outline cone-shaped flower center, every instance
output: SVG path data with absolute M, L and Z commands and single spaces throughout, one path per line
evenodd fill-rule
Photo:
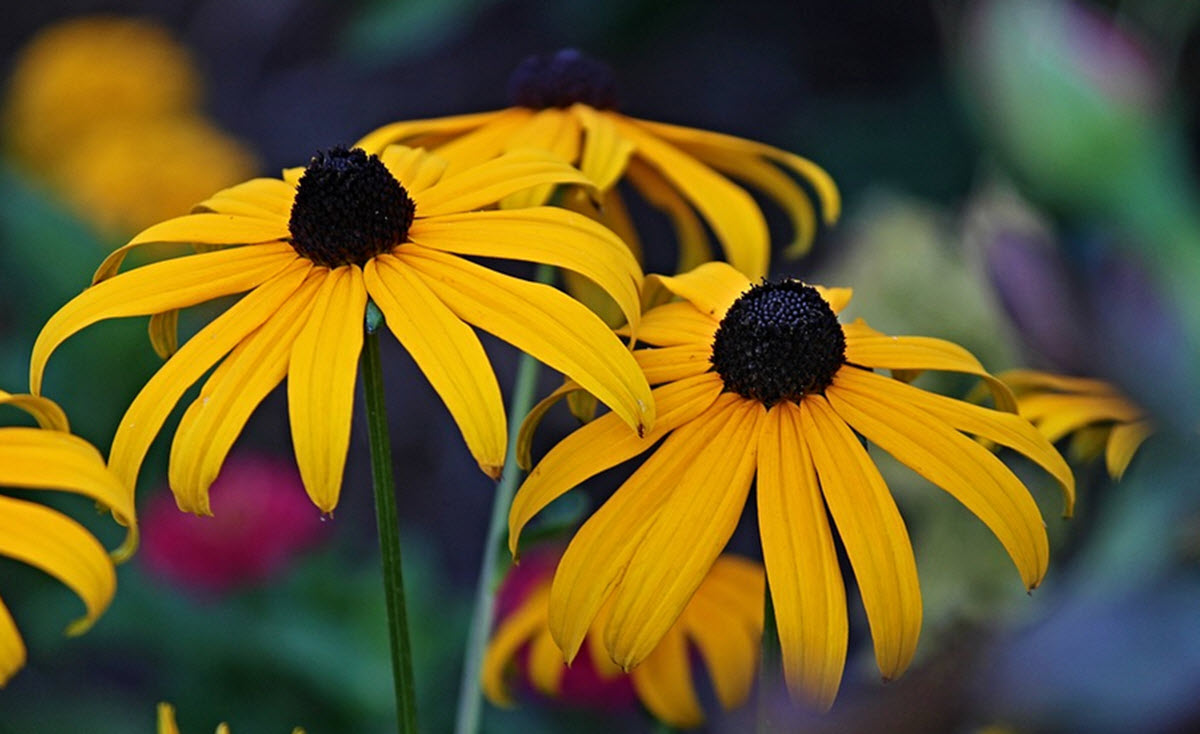
M 313 157 L 299 181 L 289 221 L 292 245 L 298 253 L 318 264 L 332 268 L 348 264 L 360 265 L 404 242 L 413 220 L 415 206 L 407 192 L 375 155 L 368 156 L 363 150 L 334 147 Z
M 782 400 L 799 401 L 804 395 L 823 392 L 845 360 L 845 337 L 832 309 L 815 288 L 794 280 L 756 284 L 732 304 L 715 333 L 711 361 L 728 390 L 770 406 Z
M 576 49 L 563 49 L 553 54 L 532 56 L 521 62 L 510 76 L 508 86 L 509 102 L 515 106 L 542 109 L 553 107 L 566 108 L 575 103 L 583 103 L 597 109 L 611 109 L 617 106 L 616 80 L 612 69 L 605 63 L 584 55 Z

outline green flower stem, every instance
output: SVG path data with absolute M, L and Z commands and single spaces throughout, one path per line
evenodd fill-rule
M 482 706 L 481 673 L 484 654 L 494 618 L 495 595 L 499 573 L 502 569 L 500 557 L 507 529 L 508 513 L 517 487 L 524 474 L 517 465 L 516 453 L 518 433 L 522 420 L 534 403 L 539 367 L 538 362 L 528 354 L 521 354 L 508 413 L 508 428 L 507 449 L 503 472 L 495 494 L 481 564 L 474 608 L 465 651 L 457 710 L 455 734 L 474 734 L 479 731 Z M 538 283 L 551 282 L 554 268 L 540 264 L 535 278 Z
M 771 719 L 771 698 L 779 690 L 782 673 L 782 657 L 769 585 L 764 585 L 764 607 L 763 628 L 757 702 L 756 727 L 757 734 L 768 734 L 777 730 Z
M 384 395 L 377 329 L 380 319 L 374 305 L 368 307 L 367 325 L 361 364 L 365 394 L 373 483 L 389 629 L 389 633 L 399 732 L 403 734 L 417 734 L 417 712 L 401 561 L 401 554 L 393 469 Z

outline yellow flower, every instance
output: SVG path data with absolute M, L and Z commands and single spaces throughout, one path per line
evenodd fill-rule
M 175 717 L 175 710 L 173 706 L 167 703 L 163 702 L 158 704 L 157 711 L 157 730 L 158 734 L 180 734 L 180 733 Z M 227 723 L 221 722 L 216 729 L 216 734 L 230 734 L 230 728 Z M 296 727 L 292 730 L 292 734 L 305 734 L 305 730 L 300 727 Z
M 625 179 L 651 204 L 671 219 L 680 244 L 680 271 L 713 259 L 701 217 L 717 237 L 729 262 L 752 278 L 766 275 L 769 257 L 769 236 L 764 216 L 749 193 L 726 177 L 737 179 L 778 204 L 788 214 L 796 235 L 788 251 L 799 255 L 808 249 L 817 226 L 813 203 L 789 173 L 806 181 L 818 195 L 825 223 L 835 222 L 841 210 L 837 187 L 825 171 L 811 161 L 767 145 L 727 135 L 628 117 L 616 111 L 615 83 L 608 67 L 569 48 L 551 56 L 530 57 L 515 70 L 508 86 L 513 107 L 492 112 L 390 124 L 367 135 L 357 145 L 373 152 L 391 143 L 429 146 L 448 161 L 453 171 L 518 147 L 534 147 L 550 151 L 563 160 L 576 165 L 596 186 L 602 196 L 599 210 L 580 197 L 573 205 L 590 211 L 638 251 L 637 239 L 615 185 Z M 545 186 L 522 194 L 524 203 L 545 201 L 550 191 Z
M 311 500 L 325 513 L 337 506 L 347 449 L 367 298 L 373 299 L 393 332 L 445 402 L 483 471 L 498 476 L 506 448 L 505 416 L 497 380 L 471 324 L 517 346 L 583 385 L 640 431 L 651 426 L 655 409 L 645 380 L 629 352 L 596 316 L 558 290 L 497 273 L 453 254 L 526 260 L 572 269 L 598 282 L 637 323 L 641 270 L 615 235 L 583 216 L 552 207 L 512 211 L 474 211 L 531 184 L 586 183 L 580 173 L 538 151 L 517 151 L 454 175 L 444 174 L 445 163 L 421 150 L 393 146 L 378 157 L 339 147 L 316 155 L 306 169 L 286 170 L 283 179 L 256 179 L 220 192 L 198 205 L 197 212 L 150 227 L 107 258 L 97 272 L 95 283 L 48 320 L 33 349 L 31 391 L 39 393 L 47 357 L 68 336 L 104 318 L 152 314 L 151 337 L 161 354 L 173 352 L 177 309 L 231 294 L 250 292 L 179 348 L 139 393 L 118 427 L 108 462 L 119 477 L 133 487 L 145 452 L 180 396 L 215 364 L 221 362 L 183 416 L 171 446 L 169 480 L 181 509 L 208 515 L 207 489 L 253 409 L 286 375 L 292 442 L 303 481 Z M 116 275 L 126 252 L 145 243 L 198 243 L 214 250 L 154 263 Z
M 732 555 L 723 555 L 716 560 L 677 619 L 647 658 L 627 675 L 637 697 L 657 719 L 679 729 L 702 725 L 704 718 L 692 673 L 690 646 L 695 645 L 705 665 L 722 708 L 730 711 L 746 702 L 755 680 L 762 628 L 764 580 L 761 564 Z M 623 672 L 610 661 L 604 647 L 603 633 L 608 607 L 603 607 L 587 633 L 586 666 L 578 660 L 568 669 L 548 627 L 548 617 L 552 564 L 536 568 L 525 595 L 497 628 L 487 648 L 482 671 L 483 693 L 497 706 L 512 706 L 505 674 L 516 664 L 522 651 L 527 651 L 526 673 L 532 685 L 544 695 L 566 699 L 572 692 L 564 690 L 564 678 L 572 677 L 576 696 L 582 698 L 590 692 L 578 689 L 588 686 L 602 690 Z M 523 574 L 528 561 L 512 569 L 509 574 Z
M 860 322 L 839 326 L 836 315 L 851 297 L 848 289 L 817 289 L 792 280 L 755 285 L 728 265 L 710 262 L 685 275 L 658 280 L 681 300 L 658 307 L 644 314 L 637 338 L 658 346 L 633 353 L 653 386 L 659 415 L 655 428 L 639 439 L 608 414 L 570 434 L 544 457 L 519 490 L 510 515 L 510 547 L 515 553 L 522 528 L 549 502 L 593 475 L 663 443 L 579 530 L 559 565 L 550 595 L 549 628 L 569 660 L 575 655 L 608 595 L 613 608 L 603 638 L 616 663 L 628 669 L 645 659 L 679 615 L 734 530 L 756 474 L 759 529 L 782 649 L 785 676 L 793 692 L 826 707 L 834 700 L 844 666 L 848 629 L 845 593 L 827 513 L 831 517 L 857 577 L 882 674 L 889 679 L 903 672 L 914 656 L 923 609 L 912 548 L 896 504 L 859 436 L 869 440 L 962 502 L 990 528 L 1014 561 L 1027 588 L 1038 586 L 1048 566 L 1048 542 L 1041 515 L 1027 489 L 999 459 L 965 433 L 988 439 L 1028 456 L 1061 482 L 1070 510 L 1075 482 L 1064 460 L 1034 427 L 1019 416 L 933 394 L 871 370 L 944 370 L 977 375 L 991 384 L 1000 408 L 1016 411 L 1011 393 L 961 347 L 935 338 L 885 336 Z
M 1035 424 L 1050 442 L 1056 442 L 1072 433 L 1071 454 L 1079 460 L 1090 460 L 1104 452 L 1107 471 L 1115 480 L 1121 478 L 1141 444 L 1154 432 L 1154 426 L 1147 413 L 1120 393 L 1111 385 L 1101 380 L 1060 375 L 1033 370 L 1011 370 L 998 375 L 1016 394 L 1020 414 Z
M 112 555 L 122 558 L 132 551 L 137 539 L 132 493 L 107 469 L 100 454 L 85 441 L 68 433 L 67 419 L 57 405 L 44 398 L 0 392 L 0 403 L 18 407 L 33 415 L 42 428 L 0 427 L 0 485 L 32 490 L 63 490 L 87 497 L 111 509 L 117 520 L 129 528 L 125 545 Z M 98 618 L 112 600 L 116 581 L 112 558 L 88 530 L 63 514 L 36 503 L 0 494 L 0 554 L 33 566 L 53 576 L 77 594 L 85 605 L 86 615 L 68 626 L 67 635 L 83 634 Z M 0 688 L 24 665 L 26 654 L 24 643 L 6 606 L 0 600 Z

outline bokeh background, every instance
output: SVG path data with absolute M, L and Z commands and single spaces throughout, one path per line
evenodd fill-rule
M 218 187 L 306 162 L 317 149 L 348 143 L 385 122 L 504 107 L 507 74 L 523 57 L 571 46 L 607 60 L 617 71 L 623 113 L 757 138 L 813 158 L 842 186 L 846 214 L 802 261 L 774 260 L 773 272 L 856 289 L 852 312 L 883 331 L 945 337 L 971 348 L 991 371 L 1030 366 L 1109 379 L 1151 411 L 1161 428 L 1118 484 L 1096 463 L 1078 465 L 1078 515 L 1065 521 L 1053 486 L 1020 464 L 1044 511 L 1054 546 L 1047 582 L 1028 597 L 999 545 L 975 518 L 911 473 L 879 457 L 913 535 L 927 612 L 917 662 L 902 680 L 880 684 L 860 608 L 852 598 L 851 656 L 840 699 L 822 718 L 776 703 L 796 731 L 1188 732 L 1200 727 L 1200 495 L 1195 446 L 1200 390 L 1200 201 L 1196 186 L 1200 117 L 1200 8 L 1187 0 L 1104 2 L 681 1 L 537 2 L 530 0 L 142 0 L 9 3 L 0 32 L 4 77 L 4 152 L 0 164 L 0 389 L 25 390 L 29 352 L 42 322 L 85 285 L 104 254 L 146 224 L 177 214 Z M 165 487 L 166 443 L 160 439 L 147 461 L 138 495 L 147 542 L 135 560 L 120 568 L 116 601 L 90 634 L 69 640 L 60 631 L 80 611 L 70 593 L 29 568 L 0 559 L 0 586 L 31 648 L 30 664 L 0 693 L 0 732 L 151 732 L 155 702 L 173 701 L 184 731 L 206 731 L 226 719 L 235 731 L 384 732 L 392 725 L 392 696 L 363 423 L 357 415 L 342 501 L 334 517 L 321 519 L 304 497 L 291 463 L 285 399 L 276 393 L 257 410 L 214 491 L 215 520 L 178 518 Z M 494 485 L 469 460 L 451 419 L 402 349 L 383 340 L 423 728 L 434 733 L 452 727 L 461 653 Z M 105 450 L 125 407 L 158 364 L 139 319 L 98 325 L 71 339 L 51 363 L 45 393 L 66 407 L 75 431 Z M 588 712 L 528 698 L 517 710 L 487 709 L 485 731 L 651 731 L 655 725 L 643 712 Z M 667 225 L 638 209 L 650 272 L 674 265 Z M 620 480 L 606 475 L 554 508 L 554 522 L 570 524 Z M 507 395 L 518 357 L 509 346 L 484 338 Z M 574 426 L 564 410 L 540 431 L 540 452 Z M 745 711 L 722 718 L 711 705 L 713 731 L 745 731 Z M 95 17 L 137 18 L 143 25 L 117 33 Z M 752 553 L 754 522 L 744 522 L 732 546 Z M 963 396 L 971 384 L 948 378 L 936 387 Z M 76 517 L 95 518 L 87 503 L 64 503 Z M 204 321 L 204 308 L 182 320 L 185 334 Z M 95 532 L 112 540 L 112 528 L 97 517 Z M 782 243 L 783 216 L 767 209 Z M 111 69 L 126 82 L 97 83 Z

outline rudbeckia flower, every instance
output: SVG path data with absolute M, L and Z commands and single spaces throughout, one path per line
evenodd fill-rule
M 110 509 L 117 520 L 129 529 L 125 545 L 112 555 L 123 559 L 132 551 L 137 539 L 132 493 L 107 468 L 100 454 L 85 441 L 68 433 L 66 417 L 58 406 L 44 398 L 0 392 L 0 405 L 11 405 L 25 410 L 37 420 L 41 428 L 0 427 L 0 486 L 31 490 L 60 490 L 84 496 Z M 53 576 L 77 594 L 86 607 L 86 615 L 66 628 L 69 635 L 82 634 L 96 621 L 112 600 L 116 581 L 112 557 L 86 528 L 62 513 L 30 501 L 0 494 L 0 554 L 35 567 Z M 26 649 L 12 617 L 0 599 L 0 688 L 25 664 Z
M 602 639 L 607 608 L 603 608 L 586 635 L 587 645 L 570 668 L 564 664 L 563 657 L 548 628 L 548 605 L 554 565 L 529 558 L 511 569 L 500 596 L 514 586 L 520 596 L 502 618 L 488 646 L 483 666 L 483 690 L 490 701 L 499 706 L 513 706 L 508 679 L 513 667 L 541 694 L 566 702 L 595 706 L 615 700 L 622 701 L 623 685 L 631 686 L 637 698 L 657 719 L 675 728 L 689 728 L 701 725 L 704 719 L 690 659 L 690 648 L 694 646 L 704 664 L 720 704 L 726 710 L 736 709 L 747 700 L 755 678 L 762 630 L 764 581 L 762 565 L 737 556 L 724 554 L 716 560 L 678 618 L 648 657 L 626 675 L 609 658 Z
M 348 447 L 358 359 L 364 339 L 364 317 L 369 297 L 448 407 L 481 469 L 497 477 L 507 449 L 504 408 L 495 375 L 472 325 L 509 342 L 577 381 L 639 431 L 651 427 L 655 410 L 646 381 L 627 349 L 599 319 L 559 290 L 497 273 L 458 256 L 467 255 L 534 261 L 578 271 L 604 288 L 636 325 L 641 269 L 615 235 L 587 218 L 555 207 L 512 211 L 476 211 L 517 190 L 540 184 L 587 184 L 580 173 L 538 151 L 515 152 L 450 176 L 443 161 L 420 150 L 393 146 L 379 157 L 338 147 L 316 155 L 305 169 L 289 169 L 282 179 L 258 179 L 224 190 L 198 205 L 196 213 L 151 226 L 106 259 L 91 286 L 49 319 L 35 343 L 31 366 L 31 391 L 39 393 L 46 360 L 61 342 L 84 327 L 107 318 L 152 314 L 151 337 L 162 354 L 174 350 L 176 310 L 230 294 L 250 292 L 181 346 L 140 391 L 118 427 L 108 462 L 119 478 L 133 487 L 146 451 L 180 396 L 214 365 L 218 364 L 182 417 L 171 446 L 169 480 L 181 509 L 210 515 L 207 490 L 253 409 L 286 376 L 293 446 L 306 492 L 319 509 L 330 513 L 337 504 Z M 126 252 L 143 244 L 198 243 L 211 251 L 160 261 L 117 274 Z
M 175 710 L 173 706 L 164 702 L 158 704 L 157 711 L 157 734 L 180 734 L 175 715 Z M 230 728 L 227 723 L 221 722 L 216 729 L 216 734 L 230 734 Z M 300 727 L 296 727 L 292 730 L 292 734 L 304 734 L 304 729 Z
M 637 338 L 656 347 L 634 351 L 652 386 L 659 413 L 655 428 L 641 437 L 628 433 L 612 415 L 605 415 L 568 436 L 544 457 L 517 493 L 510 515 L 510 548 L 515 554 L 522 529 L 547 504 L 592 475 L 659 446 L 578 531 L 559 564 L 550 594 L 549 626 L 568 661 L 575 656 L 604 603 L 612 604 L 603 640 L 615 663 L 628 670 L 646 658 L 673 625 L 734 531 L 756 476 L 759 532 L 781 642 L 785 677 L 793 693 L 826 708 L 835 698 L 847 651 L 848 621 L 844 586 L 833 539 L 835 527 L 859 584 L 881 674 L 890 680 L 903 672 L 913 657 L 921 624 L 922 606 L 913 551 L 901 514 L 861 439 L 870 441 L 959 500 L 991 529 L 1011 557 L 1027 589 L 1038 586 L 1048 566 L 1048 543 L 1042 517 L 1027 488 L 997 457 L 965 433 L 1012 448 L 1042 466 L 1060 482 L 1071 507 L 1075 482 L 1064 460 L 1033 426 L 1016 414 L 1011 393 L 960 346 L 934 338 L 885 336 L 860 321 L 841 326 L 836 315 L 851 297 L 848 289 L 820 289 L 791 279 L 755 284 L 725 263 L 709 263 L 681 276 L 658 279 L 680 299 L 645 313 Z M 979 376 L 993 387 L 999 411 L 924 391 L 874 370 L 948 370 Z
M 679 239 L 681 271 L 713 259 L 704 224 L 713 231 L 729 262 L 752 277 L 766 275 L 769 257 L 769 234 L 764 216 L 750 194 L 727 176 L 742 182 L 779 205 L 788 215 L 795 233 L 789 252 L 800 255 L 807 250 L 815 233 L 817 217 L 812 201 L 792 176 L 807 182 L 817 194 L 825 223 L 835 222 L 840 212 L 840 196 L 829 174 L 809 160 L 768 145 L 728 135 L 634 118 L 617 112 L 616 82 L 609 67 L 570 48 L 552 55 L 530 57 L 517 67 L 508 82 L 511 107 L 493 112 L 393 123 L 368 134 L 357 145 L 374 152 L 393 142 L 434 148 L 455 171 L 516 148 L 537 147 L 577 166 L 598 188 L 600 207 L 590 210 L 637 250 L 637 239 L 616 184 L 626 179 L 648 203 L 664 212 L 671 220 Z M 522 194 L 526 203 L 544 201 L 550 190 L 543 186 Z M 581 198 L 576 206 L 590 208 Z
M 1146 412 L 1123 395 L 1113 385 L 1097 379 L 1060 375 L 1033 370 L 1012 370 L 997 375 L 1016 393 L 1020 415 L 1030 420 L 1052 443 L 1072 434 L 1070 453 L 1079 460 L 1090 460 L 1104 453 L 1107 471 L 1112 478 L 1120 479 L 1143 442 L 1154 432 L 1154 426 Z

